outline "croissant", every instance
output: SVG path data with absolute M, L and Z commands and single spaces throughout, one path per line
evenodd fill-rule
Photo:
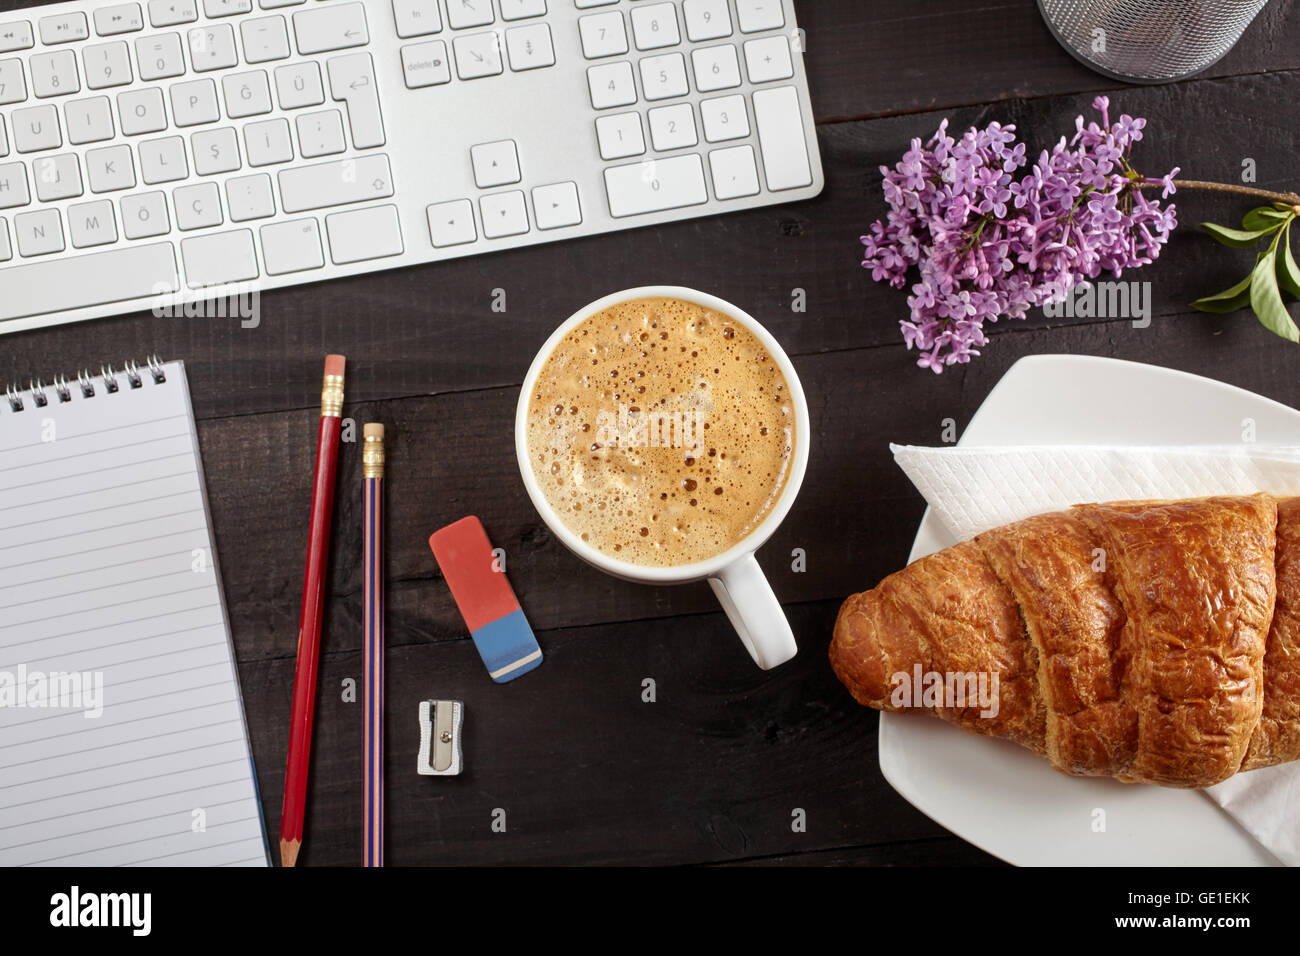
M 1083 504 L 1006 525 L 919 560 L 843 603 L 828 652 L 835 674 L 861 704 L 887 711 L 921 708 L 969 732 L 1007 738 L 1045 757 L 1062 773 L 1185 788 L 1208 787 L 1234 774 L 1300 758 L 1300 499 L 1259 496 Z

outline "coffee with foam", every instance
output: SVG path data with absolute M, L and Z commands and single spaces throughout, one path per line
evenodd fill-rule
M 660 567 L 693 564 L 725 552 L 759 526 L 779 500 L 788 478 L 795 436 L 795 418 L 786 379 L 762 342 L 744 325 L 722 312 L 674 298 L 643 298 L 616 304 L 577 323 L 547 357 L 529 401 L 527 420 L 528 462 L 549 504 L 567 528 L 601 553 L 633 564 Z

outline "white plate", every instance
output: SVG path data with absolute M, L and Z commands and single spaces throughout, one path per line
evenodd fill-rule
M 879 736 L 880 767 L 889 783 L 914 806 L 951 831 L 988 852 L 1016 865 L 1277 865 L 1277 861 L 1202 793 L 1088 778 L 1070 778 L 1052 769 L 1047 761 L 1009 742 L 970 735 L 932 717 L 881 713 Z M 1300 444 L 1300 412 L 1249 392 L 1202 377 L 1143 364 L 1085 356 L 1049 355 L 1024 358 L 1011 367 L 978 410 L 958 444 L 981 445 L 1040 444 L 1233 444 L 1241 441 L 1249 418 L 1261 444 Z M 957 542 L 927 509 L 909 557 L 912 561 Z M 1093 829 L 1099 811 L 1104 812 L 1105 832 Z

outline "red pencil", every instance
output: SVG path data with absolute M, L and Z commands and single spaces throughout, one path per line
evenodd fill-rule
M 306 794 L 316 691 L 323 604 L 343 398 L 345 359 L 342 355 L 327 355 L 325 362 L 316 466 L 297 651 L 290 736 L 282 811 L 280 845 L 282 866 L 291 867 L 295 865 L 302 843 Z

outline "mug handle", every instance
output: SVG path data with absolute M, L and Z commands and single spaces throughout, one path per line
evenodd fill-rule
M 768 670 L 790 660 L 797 652 L 797 645 L 783 610 L 752 553 L 723 569 L 707 580 L 744 645 L 760 668 Z

